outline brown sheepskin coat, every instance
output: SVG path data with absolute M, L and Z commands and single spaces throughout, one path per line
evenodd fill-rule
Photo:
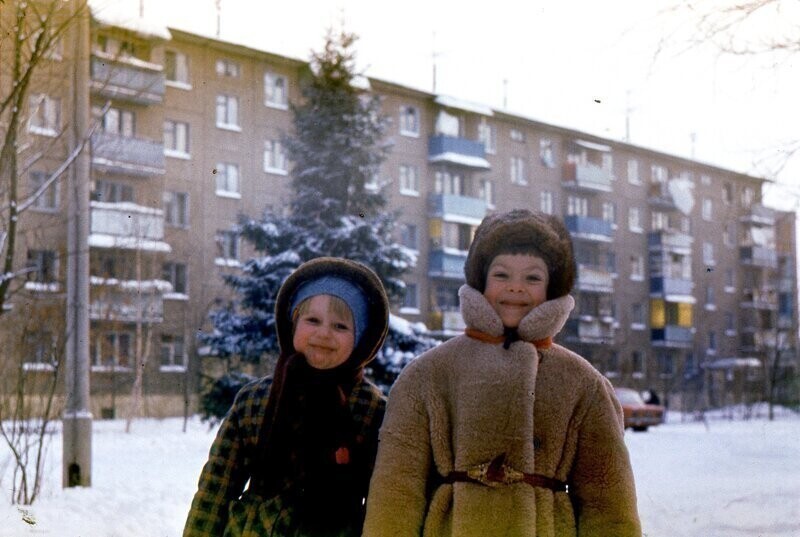
M 369 490 L 364 537 L 563 537 L 641 537 L 632 471 L 624 439 L 622 413 L 610 383 L 583 358 L 559 345 L 541 345 L 539 351 L 530 341 L 542 340 L 559 333 L 575 303 L 569 295 L 545 302 L 532 310 L 520 323 L 519 334 L 524 341 L 516 341 L 509 348 L 460 335 L 421 355 L 404 370 L 390 392 L 386 417 L 380 432 L 378 457 Z M 437 480 L 455 470 L 465 471 L 505 453 L 508 466 L 520 471 L 548 476 L 569 483 L 569 494 L 520 483 L 490 487 L 470 482 L 442 483 Z M 466 285 L 460 289 L 461 309 L 467 326 L 497 337 L 504 333 L 500 318 L 481 293 Z

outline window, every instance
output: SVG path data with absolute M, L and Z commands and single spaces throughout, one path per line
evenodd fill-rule
M 715 354 L 717 349 L 716 336 L 716 332 L 712 330 L 708 332 L 707 336 L 708 338 L 707 354 Z
M 644 281 L 644 257 L 641 255 L 634 255 L 630 257 L 631 266 L 631 270 L 630 279 L 637 281 Z
M 174 156 L 185 157 L 189 155 L 189 123 L 170 120 L 164 120 L 164 154 L 170 156 Z
M 218 231 L 216 236 L 217 248 L 217 258 L 224 260 L 239 260 L 239 238 L 236 232 L 228 230 L 223 231 Z
M 494 186 L 492 181 L 488 179 L 481 179 L 479 185 L 479 198 L 484 200 L 489 208 L 494 208 L 495 204 L 495 199 Z
M 216 62 L 216 72 L 218 76 L 230 77 L 237 78 L 240 76 L 240 68 L 238 63 L 231 60 L 225 59 L 218 59 Z
M 132 186 L 112 181 L 104 180 L 98 180 L 95 184 L 95 189 L 92 195 L 92 200 L 113 203 L 134 202 L 134 191 Z
M 444 248 L 450 248 L 464 252 L 469 249 L 474 230 L 472 226 L 465 224 L 460 224 L 452 222 L 443 222 L 441 229 L 441 246 Z
M 166 262 L 162 265 L 162 279 L 168 282 L 172 285 L 172 293 L 184 294 L 184 295 L 188 293 L 187 280 L 187 268 L 184 263 Z
M 124 110 L 119 108 L 111 107 L 106 112 L 100 119 L 100 126 L 104 132 L 125 137 L 133 137 L 135 134 L 135 114 L 129 110 Z M 94 106 L 92 110 L 93 115 L 99 117 L 102 110 Z
M 673 355 L 667 352 L 660 352 L 658 355 L 659 369 L 661 377 L 672 377 L 674 374 L 674 360 Z
M 285 150 L 282 143 L 277 140 L 266 140 L 264 146 L 264 160 L 263 164 L 265 172 L 281 175 L 288 175 L 288 161 Z
M 404 105 L 400 107 L 399 117 L 400 134 L 406 136 L 419 137 L 420 124 L 419 111 L 416 107 Z
M 410 195 L 419 195 L 419 180 L 417 168 L 416 166 L 406 165 L 400 165 L 399 170 L 399 186 L 401 194 Z
M 543 213 L 552 215 L 554 212 L 554 208 L 553 193 L 550 191 L 542 191 L 540 194 L 540 209 Z
M 615 224 L 616 220 L 616 208 L 614 202 L 602 202 L 602 220 Z
M 724 316 L 725 328 L 725 335 L 730 336 L 735 336 L 736 334 L 735 324 L 735 319 L 733 313 L 729 312 L 725 312 Z
M 283 109 L 288 109 L 288 85 L 286 77 L 268 71 L 264 76 L 265 105 L 269 107 Z
M 615 178 L 613 174 L 613 155 L 610 153 L 602 153 L 601 158 L 602 159 L 601 166 L 603 170 L 610 172 L 611 177 L 612 181 Z
M 189 87 L 189 64 L 188 57 L 184 54 L 180 52 L 167 50 L 165 53 L 165 60 L 164 69 L 166 81 L 174 86 L 179 86 Z
M 92 359 L 92 368 L 103 369 L 107 368 L 112 369 L 125 369 L 129 368 L 132 362 L 133 354 L 133 334 L 126 332 L 108 332 L 104 334 L 99 334 L 96 338 L 91 340 L 90 351 Z
M 662 184 L 667 182 L 668 178 L 668 171 L 666 167 L 659 165 L 651 165 L 651 183 L 657 183 Z
M 183 336 L 167 335 L 161 335 L 160 362 L 160 370 L 166 372 L 174 371 L 175 372 L 182 372 L 186 370 L 186 356 Z
M 645 369 L 645 354 L 641 351 L 632 351 L 631 356 L 631 367 L 633 375 L 640 377 L 644 375 Z
M 492 154 L 496 154 L 496 126 L 488 124 L 484 118 L 478 127 L 478 139 L 483 143 L 486 153 Z
M 643 231 L 641 224 L 640 211 L 638 207 L 630 207 L 628 215 L 628 222 L 629 230 L 633 232 L 640 233 Z
M 568 196 L 567 201 L 567 215 L 572 216 L 574 215 L 584 217 L 588 217 L 588 199 L 583 197 L 573 196 Z
M 27 255 L 27 267 L 32 270 L 26 273 L 28 282 L 47 283 L 53 283 L 57 282 L 58 276 L 58 259 L 55 251 L 51 250 L 28 250 Z
M 188 227 L 189 223 L 188 214 L 188 193 L 180 192 L 164 191 L 163 196 L 164 213 L 165 223 L 175 227 Z
M 447 171 L 437 171 L 435 174 L 435 179 L 434 190 L 436 194 L 451 194 L 459 196 L 463 194 L 463 180 L 461 175 Z
M 34 209 L 48 211 L 57 210 L 59 207 L 59 196 L 58 181 L 53 181 L 35 200 L 32 206 Z M 35 171 L 30 173 L 29 177 L 30 181 L 30 195 L 34 195 L 41 188 L 45 185 L 50 176 L 49 172 Z
M 644 308 L 642 303 L 633 303 L 631 306 L 631 328 L 637 330 L 645 330 L 645 317 Z
M 753 204 L 755 197 L 755 193 L 753 187 L 745 187 L 741 193 L 741 206 L 744 208 L 749 208 Z
M 419 305 L 418 296 L 418 289 L 416 284 L 411 284 L 407 283 L 406 286 L 403 298 L 403 302 L 401 308 L 401 312 L 410 313 L 413 311 L 418 312 Z
M 511 183 L 519 185 L 527 185 L 527 181 L 525 175 L 524 162 L 522 158 L 514 156 L 516 157 L 511 157 L 510 169 Z
M 723 186 L 722 196 L 723 198 L 723 202 L 727 205 L 731 205 L 734 200 L 734 189 L 732 183 L 725 183 Z
M 703 220 L 707 221 L 711 221 L 713 217 L 713 201 L 708 198 L 703 198 L 702 205 L 702 216 Z
M 715 292 L 713 286 L 709 285 L 710 286 L 706 286 L 705 293 L 705 308 L 708 310 L 716 310 L 715 297 Z
M 701 174 L 701 178 L 700 179 L 701 185 L 706 186 L 710 185 L 711 183 L 711 177 L 705 174 Z
M 641 184 L 641 180 L 639 176 L 639 164 L 637 160 L 633 159 L 629 159 L 627 165 L 627 174 L 628 182 L 631 184 L 637 185 Z
M 58 362 L 59 348 L 58 342 L 53 333 L 47 330 L 39 330 L 28 333 L 25 338 L 25 355 L 23 367 L 26 370 L 40 370 L 49 371 L 54 369 Z
M 34 94 L 29 96 L 29 110 L 28 131 L 32 133 L 48 136 L 57 136 L 61 123 L 60 119 L 61 107 L 61 100 L 44 94 Z
M 735 222 L 728 222 L 725 227 L 725 230 L 723 236 L 723 241 L 726 247 L 731 248 L 735 246 L 736 238 L 736 226 Z
M 240 197 L 240 192 L 239 169 L 238 165 L 230 163 L 218 163 L 215 170 L 216 174 L 216 195 L 226 195 L 234 197 Z
M 401 227 L 401 244 L 406 247 L 413 250 L 418 250 L 417 226 L 414 224 L 403 224 Z
M 658 231 L 665 230 L 670 228 L 669 220 L 669 216 L 665 212 L 661 211 L 651 211 L 651 231 Z
M 216 123 L 217 127 L 239 130 L 238 113 L 238 98 L 233 96 L 223 94 L 216 97 Z
M 525 136 L 524 132 L 514 128 L 513 127 L 510 131 L 510 137 L 512 141 L 519 142 L 525 142 Z
M 540 160 L 543 165 L 548 168 L 555 168 L 555 159 L 554 154 L 553 143 L 551 139 L 547 138 L 542 138 L 540 141 L 540 146 L 539 150 Z
M 735 287 L 734 272 L 732 268 L 725 268 L 725 290 L 727 293 L 731 293 L 735 292 Z
M 607 363 L 606 372 L 606 376 L 609 377 L 617 376 L 619 372 L 619 355 L 617 351 L 611 351 L 608 358 Z
M 715 265 L 714 253 L 714 249 L 713 244 L 708 242 L 704 242 L 702 251 L 703 255 L 703 263 L 706 265 L 711 266 Z
M 606 268 L 609 273 L 616 274 L 617 271 L 616 266 L 616 253 L 608 251 L 610 252 L 606 252 Z

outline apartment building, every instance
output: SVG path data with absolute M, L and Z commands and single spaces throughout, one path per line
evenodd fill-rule
M 376 180 L 385 184 L 390 210 L 398 210 L 397 240 L 417 252 L 418 264 L 406 277 L 407 294 L 393 311 L 445 338 L 463 330 L 456 291 L 464 283 L 463 266 L 475 228 L 489 212 L 527 207 L 562 216 L 573 238 L 578 268 L 575 310 L 558 339 L 588 359 L 615 384 L 659 391 L 673 407 L 723 403 L 764 391 L 765 366 L 780 355 L 781 375 L 797 374 L 797 263 L 794 213 L 778 212 L 761 205 L 763 179 L 507 113 L 491 107 L 409 88 L 389 81 L 369 79 L 369 90 L 382 98 L 383 112 L 392 119 L 389 137 L 393 147 Z M 92 412 L 99 417 L 122 412 L 133 378 L 134 352 L 150 348 L 144 381 L 149 415 L 180 415 L 186 403 L 194 410 L 204 360 L 195 333 L 209 329 L 208 312 L 230 296 L 220 276 L 236 272 L 250 253 L 230 229 L 241 213 L 257 217 L 264 209 L 285 207 L 291 170 L 280 136 L 291 129 L 290 103 L 300 101 L 300 84 L 309 71 L 306 62 L 182 31 L 106 20 L 96 13 L 91 29 L 91 56 L 76 63 L 91 72 L 91 101 L 87 109 L 101 125 L 91 138 L 91 364 Z M 55 187 L 26 223 L 21 262 L 34 268 L 14 303 L 19 315 L 23 303 L 63 302 L 65 196 Z M 25 135 L 36 143 L 67 124 L 73 111 L 66 97 L 69 87 L 41 84 L 29 104 L 37 110 Z M 43 329 L 31 339 L 25 365 L 31 375 L 48 375 L 48 347 L 54 335 Z M 62 147 L 28 173 L 31 190 L 67 151 Z M 51 78 L 65 79 L 75 64 L 67 52 L 46 66 Z

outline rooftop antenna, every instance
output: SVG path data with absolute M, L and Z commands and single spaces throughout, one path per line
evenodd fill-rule
M 144 0 L 140 0 L 139 3 L 139 17 L 142 18 L 144 17 Z
M 631 141 L 630 128 L 630 117 L 633 110 L 630 103 L 631 91 L 627 89 L 626 94 L 626 98 L 625 121 L 625 134 L 624 141 L 629 143 Z
M 693 160 L 695 159 L 696 149 L 696 141 L 697 135 L 695 131 L 690 132 L 691 150 L 691 159 Z
M 503 82 L 503 108 L 507 110 L 507 99 L 508 79 L 504 77 Z
M 216 12 L 217 18 L 216 37 L 220 39 L 221 29 L 221 8 L 222 0 L 215 0 Z
M 436 37 L 436 31 L 434 30 L 432 34 L 432 93 L 436 94 L 437 78 L 437 57 L 441 54 L 436 51 L 436 45 L 435 41 Z

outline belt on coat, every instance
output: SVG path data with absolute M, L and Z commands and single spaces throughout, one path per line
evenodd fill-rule
M 517 483 L 526 483 L 533 487 L 545 488 L 557 492 L 569 492 L 569 485 L 565 482 L 539 474 L 522 472 L 504 464 L 505 454 L 501 454 L 490 462 L 484 463 L 465 471 L 452 471 L 441 479 L 444 483 L 469 482 L 491 487 L 495 487 Z

